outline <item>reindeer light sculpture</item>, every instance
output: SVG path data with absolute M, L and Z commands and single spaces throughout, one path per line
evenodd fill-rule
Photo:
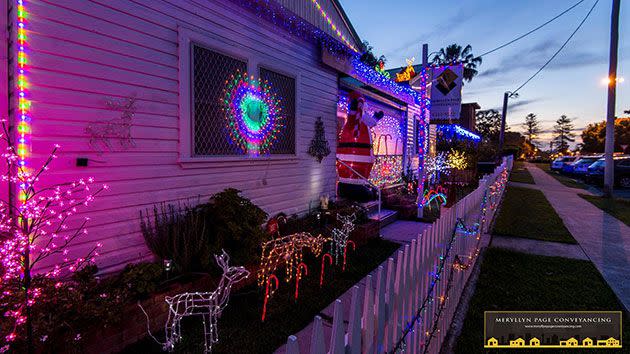
M 350 234 L 355 228 L 354 221 L 356 220 L 356 216 L 354 213 L 346 216 L 338 215 L 337 218 L 342 224 L 342 228 L 340 229 L 334 228 L 332 231 L 332 237 L 331 252 L 334 256 L 335 264 L 339 264 L 338 263 L 339 258 L 343 256 L 345 252 Z
M 132 120 L 135 114 L 136 110 L 135 104 L 137 99 L 133 96 L 121 101 L 108 100 L 106 104 L 110 109 L 121 112 L 121 117 L 102 122 L 96 122 L 89 125 L 84 130 L 90 137 L 89 145 L 101 154 L 103 153 L 102 146 L 112 152 L 113 148 L 110 139 L 118 139 L 122 149 L 126 149 L 136 145 L 131 135 Z
M 250 273 L 243 267 L 233 267 L 229 266 L 229 255 L 223 250 L 221 255 L 215 255 L 215 259 L 218 265 L 223 270 L 223 274 L 217 288 L 211 292 L 202 292 L 184 293 L 169 297 L 164 298 L 169 307 L 169 314 L 165 326 L 166 338 L 166 342 L 162 343 L 151 334 L 150 329 L 148 331 L 150 336 L 157 342 L 162 345 L 163 349 L 170 352 L 174 351 L 175 345 L 182 339 L 180 323 L 183 317 L 192 316 L 201 316 L 203 321 L 205 340 L 204 353 L 210 353 L 213 345 L 218 342 L 217 323 L 217 319 L 221 316 L 222 312 L 227 305 L 231 289 L 234 284 L 248 277 Z M 147 326 L 149 329 L 149 317 L 140 304 L 138 304 L 147 318 Z
M 315 237 L 308 233 L 302 232 L 274 239 L 263 243 L 260 268 L 258 275 L 258 286 L 264 286 L 269 276 L 273 274 L 280 265 L 284 264 L 286 269 L 285 281 L 288 282 L 292 279 L 297 266 L 302 263 L 304 248 L 310 249 L 315 256 L 319 256 L 322 252 L 323 246 L 329 239 L 321 235 Z

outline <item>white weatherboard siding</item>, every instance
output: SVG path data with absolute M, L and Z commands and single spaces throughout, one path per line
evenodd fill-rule
M 139 229 L 139 211 L 161 202 L 200 196 L 202 201 L 227 187 L 237 188 L 272 215 L 278 212 L 295 213 L 303 212 L 324 193 L 333 195 L 336 175 L 335 164 L 337 81 L 336 73 L 320 64 L 320 53 L 316 46 L 301 40 L 227 1 L 204 0 L 33 0 L 28 3 L 30 32 L 31 95 L 33 99 L 33 152 L 36 159 L 44 157 L 54 142 L 61 145 L 60 157 L 53 164 L 50 175 L 56 182 L 89 176 L 111 187 L 87 209 L 83 209 L 79 216 L 90 216 L 89 234 L 75 251 L 84 252 L 98 240 L 105 246 L 97 264 L 105 271 L 112 271 L 127 263 L 150 258 Z M 200 164 L 180 164 L 180 119 L 191 119 L 179 116 L 180 93 L 178 31 L 181 26 L 208 37 L 228 50 L 233 49 L 247 53 L 256 60 L 297 76 L 296 156 L 288 159 L 264 159 L 233 161 L 217 161 Z M 104 121 L 120 117 L 120 113 L 106 108 L 107 98 L 123 99 L 134 95 L 138 98 L 131 133 L 136 146 L 124 151 L 112 138 L 115 151 L 99 154 L 89 146 L 89 139 L 84 130 L 92 122 Z M 321 115 L 333 153 L 320 164 L 306 153 L 314 133 L 314 121 Z M 90 158 L 88 167 L 76 167 L 77 156 Z

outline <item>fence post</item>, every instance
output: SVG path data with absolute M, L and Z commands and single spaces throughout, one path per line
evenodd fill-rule
M 299 354 L 299 346 L 297 341 L 297 337 L 293 335 L 292 335 L 288 337 L 288 338 L 286 346 L 287 347 L 286 352 L 286 354 Z
M 326 354 L 325 344 L 323 335 L 322 318 L 319 316 L 315 316 L 312 333 L 311 332 L 310 354 Z
M 383 266 L 382 265 L 378 267 L 377 275 L 376 294 L 375 303 L 376 307 L 375 311 L 376 319 L 376 349 L 378 353 L 383 352 L 383 345 L 385 322 L 385 312 L 386 314 L 385 302 L 386 298 L 385 293 L 385 275 Z
M 346 352 L 350 354 L 357 354 L 361 353 L 361 308 L 359 302 L 359 286 L 355 285 L 352 290 L 352 293 L 349 322 L 347 333 L 347 339 Z M 366 285 L 366 287 L 371 288 L 371 277 L 369 274 Z M 371 321 L 373 327 L 373 317 Z
M 373 345 L 374 339 L 373 332 L 374 334 L 374 309 L 372 281 L 372 276 L 368 275 L 366 279 L 362 316 L 362 331 L 361 331 L 363 339 L 363 352 L 372 354 L 374 351 Z M 353 342 L 353 347 L 350 353 L 361 353 L 361 344 L 355 347 Z
M 334 304 L 333 317 L 333 322 L 332 333 L 330 343 L 330 354 L 343 354 L 345 351 L 345 340 L 344 324 L 342 304 L 341 300 L 337 299 Z

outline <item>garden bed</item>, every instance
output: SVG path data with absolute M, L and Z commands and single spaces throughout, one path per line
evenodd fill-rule
M 365 246 L 357 248 L 356 252 L 349 252 L 346 270 L 342 273 L 340 264 L 330 273 L 326 274 L 323 287 L 319 288 L 320 260 L 310 256 L 305 257 L 309 272 L 300 282 L 298 301 L 294 300 L 295 285 L 294 280 L 287 284 L 280 278 L 280 289 L 270 298 L 265 322 L 261 322 L 262 302 L 264 295 L 263 291 L 254 285 L 248 286 L 232 294 L 227 307 L 218 323 L 219 342 L 213 348 L 213 353 L 271 353 L 286 341 L 288 336 L 297 332 L 311 322 L 316 315 L 332 302 L 373 270 L 399 248 L 399 244 L 379 239 L 372 239 Z M 201 319 L 192 317 L 182 322 L 182 332 L 184 337 L 176 349 L 177 353 L 197 353 L 202 351 L 204 341 Z M 126 349 L 123 353 L 161 353 L 161 347 L 148 337 Z M 157 337 L 163 339 L 164 335 L 163 331 L 157 333 Z M 135 327 L 139 323 L 132 323 Z

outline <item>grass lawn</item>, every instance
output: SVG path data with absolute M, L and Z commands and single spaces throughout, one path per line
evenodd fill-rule
M 340 265 L 331 273 L 326 273 L 323 288 L 319 288 L 320 262 L 313 257 L 305 254 L 306 262 L 308 266 L 308 274 L 300 281 L 298 302 L 294 301 L 295 284 L 293 280 L 288 284 L 284 282 L 284 269 L 276 272 L 280 282 L 280 288 L 269 301 L 265 323 L 261 322 L 261 317 L 264 294 L 264 289 L 258 289 L 255 285 L 245 288 L 233 294 L 218 323 L 219 342 L 212 348 L 212 353 L 271 353 L 286 342 L 288 336 L 298 332 L 312 321 L 314 317 L 327 306 L 389 257 L 401 245 L 391 242 L 379 239 L 370 241 L 367 245 L 357 248 L 356 252 L 349 251 L 346 271 L 342 273 Z M 176 348 L 176 353 L 203 353 L 203 341 L 202 323 L 200 317 L 189 317 L 181 322 L 183 338 Z M 129 347 L 122 353 L 163 353 L 159 345 L 148 337 Z M 155 336 L 164 341 L 164 331 Z
M 575 260 L 565 258 L 531 255 L 498 248 L 491 248 L 486 251 L 481 268 L 481 273 L 464 322 L 461 334 L 456 343 L 455 353 L 477 353 L 496 352 L 483 348 L 483 331 L 484 311 L 518 310 L 523 311 L 560 311 L 571 310 L 578 311 L 599 310 L 614 311 L 624 309 L 596 269 L 589 261 Z M 626 312 L 624 312 L 622 339 L 630 338 L 630 321 Z M 528 351 L 534 353 L 545 352 L 544 348 Z M 567 353 L 583 352 L 583 350 L 571 349 Z M 548 352 L 558 353 L 557 349 Z M 628 343 L 623 343 L 625 348 Z M 522 353 L 523 349 L 516 352 Z
M 599 208 L 623 222 L 630 227 L 630 200 L 614 199 L 610 199 L 594 196 L 583 194 L 578 194 L 579 196 L 588 201 Z
M 590 187 L 586 184 L 581 182 L 564 175 L 562 175 L 557 172 L 551 170 L 549 163 L 535 163 L 535 165 L 542 169 L 561 183 L 566 186 L 570 188 L 583 189 L 587 190 Z
M 501 205 L 500 210 L 493 229 L 493 233 L 499 235 L 519 237 L 549 241 L 569 243 L 577 243 L 565 226 L 561 219 L 541 191 L 534 189 L 520 187 L 508 186 L 505 197 Z
M 532 176 L 529 171 L 525 167 L 524 162 L 520 161 L 515 161 L 513 168 L 510 174 L 509 181 L 522 183 L 535 184 L 535 182 Z

